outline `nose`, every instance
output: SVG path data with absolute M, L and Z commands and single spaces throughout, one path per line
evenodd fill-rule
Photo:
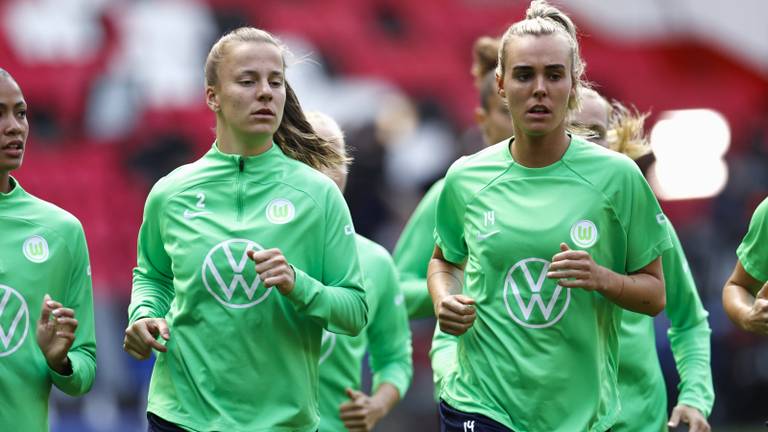
M 0 116 L 0 129 L 3 135 L 10 135 L 8 136 L 20 135 L 23 131 L 23 125 L 21 121 L 15 117 L 14 113 L 7 113 Z
M 534 87 L 534 96 L 540 98 L 546 96 L 547 92 L 546 85 L 546 81 L 544 75 L 540 75 L 535 78 Z
M 257 88 L 257 99 L 260 101 L 271 101 L 273 97 L 273 90 L 268 80 L 261 80 Z

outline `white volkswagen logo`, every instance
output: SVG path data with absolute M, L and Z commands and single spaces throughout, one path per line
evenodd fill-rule
M 26 302 L 19 292 L 9 286 L 0 284 L 0 357 L 5 357 L 15 352 L 23 343 L 27 335 L 29 326 L 29 310 Z M 19 327 L 23 325 L 23 329 Z
M 322 335 L 319 364 L 322 364 L 332 353 L 336 343 L 336 334 L 323 329 Z
M 209 251 L 202 265 L 202 279 L 208 291 L 220 302 L 227 307 L 236 308 L 247 308 L 259 304 L 270 294 L 273 288 L 264 288 L 258 275 L 255 270 L 255 265 L 247 256 L 247 250 L 264 250 L 261 246 L 251 240 L 243 239 L 231 239 L 220 242 Z M 240 287 L 242 292 L 237 291 Z
M 565 289 L 546 276 L 551 262 L 538 258 L 527 258 L 518 262 L 511 267 L 505 280 L 503 293 L 506 309 L 513 320 L 524 327 L 533 328 L 544 328 L 552 326 L 560 320 L 567 310 L 570 300 L 570 289 Z M 537 275 L 535 280 L 533 274 Z

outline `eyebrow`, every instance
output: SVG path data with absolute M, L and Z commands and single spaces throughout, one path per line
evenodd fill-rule
M 558 70 L 562 69 L 563 71 L 566 67 L 562 64 L 550 64 L 545 66 L 545 70 L 554 70 L 552 69 Z M 529 65 L 518 65 L 513 67 L 513 70 L 525 70 L 525 71 L 534 69 L 534 67 Z
M 13 105 L 13 108 L 26 108 L 26 104 L 24 101 L 20 101 Z M 0 109 L 6 109 L 7 105 L 3 103 L 0 102 Z
M 238 75 L 256 75 L 256 76 L 260 75 L 260 72 L 255 70 L 250 69 L 246 69 L 241 71 L 240 72 L 239 70 Z M 271 76 L 283 76 L 283 71 L 277 70 L 272 70 L 266 75 Z

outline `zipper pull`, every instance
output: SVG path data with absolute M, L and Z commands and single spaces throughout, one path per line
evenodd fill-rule
M 243 172 L 244 168 L 244 160 L 241 156 L 239 159 L 239 171 L 242 172 Z

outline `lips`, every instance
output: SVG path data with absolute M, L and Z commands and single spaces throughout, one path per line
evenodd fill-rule
M 274 116 L 274 112 L 269 109 L 265 108 L 263 108 L 256 111 L 252 112 L 252 115 L 265 116 Z
M 544 105 L 539 104 L 532 106 L 527 112 L 531 114 L 550 114 L 551 110 L 547 107 Z
M 23 154 L 24 144 L 22 140 L 14 140 L 0 146 L 0 150 L 6 155 L 12 157 L 19 157 Z

